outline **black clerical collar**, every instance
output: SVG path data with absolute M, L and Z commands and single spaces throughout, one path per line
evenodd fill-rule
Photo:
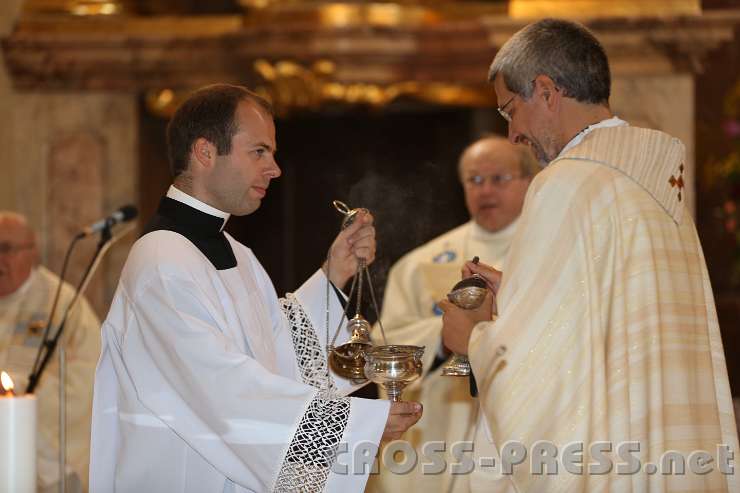
M 173 184 L 169 188 L 166 194 L 166 196 L 179 202 L 181 202 L 189 206 L 207 214 L 218 217 L 223 219 L 221 229 L 222 231 L 231 214 L 222 211 L 198 199 L 193 196 L 182 191 Z
M 207 237 L 220 236 L 222 232 L 223 219 L 206 213 L 196 209 L 182 202 L 173 199 L 169 197 L 163 197 L 160 203 L 157 213 L 165 217 L 170 219 L 182 229 L 188 233 L 188 236 Z
M 175 232 L 185 237 L 199 249 L 218 270 L 230 269 L 236 266 L 236 259 L 230 244 L 222 230 L 226 218 L 211 215 L 182 202 L 169 197 L 162 197 L 156 214 L 144 229 L 142 236 L 158 230 L 166 230 Z

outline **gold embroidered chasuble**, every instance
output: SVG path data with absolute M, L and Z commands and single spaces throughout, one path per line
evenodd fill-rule
M 658 131 L 625 126 L 592 130 L 583 141 L 552 162 L 531 184 L 505 267 L 497 302 L 499 315 L 496 321 L 475 326 L 469 345 L 470 359 L 479 385 L 482 414 L 476 434 L 476 458 L 492 456 L 508 441 L 520 441 L 530 453 L 535 441 L 551 440 L 560 452 L 570 442 L 583 442 L 583 473 L 570 473 L 559 463 L 557 474 L 531 474 L 530 455 L 507 476 L 495 468 L 477 467 L 471 478 L 472 491 L 592 492 L 673 491 L 740 491 L 736 476 L 721 474 L 717 444 L 727 444 L 738 457 L 738 444 L 725 362 L 710 282 L 697 233 L 683 195 L 684 147 L 679 140 Z M 692 475 L 687 462 L 685 474 L 661 474 L 661 458 L 666 451 L 678 451 L 687 459 L 692 451 L 704 450 L 713 456 L 712 472 Z M 613 452 L 605 454 L 614 466 L 609 474 L 588 474 L 593 442 L 610 440 Z M 617 464 L 623 462 L 616 452 L 620 442 L 639 441 L 640 451 L 630 453 L 642 463 L 637 474 L 617 474 Z M 503 345 L 508 349 L 503 358 L 492 359 L 496 348 Z M 645 474 L 647 463 L 658 465 L 657 474 Z

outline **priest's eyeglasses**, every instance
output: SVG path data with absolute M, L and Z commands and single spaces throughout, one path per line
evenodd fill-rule
M 464 183 L 468 186 L 475 188 L 481 188 L 485 183 L 486 179 L 489 179 L 491 183 L 494 187 L 501 188 L 505 187 L 509 182 L 522 176 L 509 173 L 505 174 L 497 174 L 484 176 L 482 175 L 473 175 L 465 178 Z
M 506 112 L 505 108 L 510 105 L 516 96 L 516 94 L 514 94 L 504 105 L 496 107 L 498 112 L 507 122 L 511 123 L 512 119 L 511 115 L 507 110 Z
M 0 255 L 12 255 L 21 251 L 27 249 L 33 248 L 34 245 L 30 243 L 26 244 L 22 244 L 16 245 L 6 242 L 2 242 L 0 245 Z
M 498 106 L 497 109 L 498 113 L 509 123 L 513 122 L 512 121 L 512 117 L 511 112 L 507 111 L 505 108 L 510 105 L 518 94 L 513 94 L 506 103 L 501 106 Z M 536 84 L 536 79 L 534 79 L 529 82 L 534 88 L 535 82 Z M 556 91 L 560 89 L 556 87 Z

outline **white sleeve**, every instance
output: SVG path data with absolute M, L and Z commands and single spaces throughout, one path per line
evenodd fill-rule
M 219 329 L 214 310 L 193 279 L 155 276 L 136 294 L 121 342 L 121 359 L 141 404 L 222 474 L 241 486 L 258 491 L 277 489 L 299 477 L 314 491 L 321 491 L 330 475 L 333 452 L 340 442 L 361 439 L 379 440 L 385 425 L 388 404 L 371 402 L 353 402 L 348 399 L 322 395 L 313 387 L 272 373 L 240 349 Z M 356 431 L 347 428 L 357 420 L 354 414 L 356 406 L 365 421 Z

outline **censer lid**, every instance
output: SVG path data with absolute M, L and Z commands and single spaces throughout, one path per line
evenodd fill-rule
M 454 304 L 463 309 L 477 309 L 483 302 L 487 293 L 487 284 L 484 277 L 474 272 L 473 275 L 462 280 L 455 284 L 450 292 L 448 293 L 447 298 Z M 479 257 L 475 256 L 472 261 L 476 265 L 479 261 Z
M 487 286 L 486 282 L 484 278 L 478 274 L 473 274 L 473 275 L 462 280 L 457 283 L 453 286 L 452 291 L 472 287 L 483 288 L 484 290 Z

